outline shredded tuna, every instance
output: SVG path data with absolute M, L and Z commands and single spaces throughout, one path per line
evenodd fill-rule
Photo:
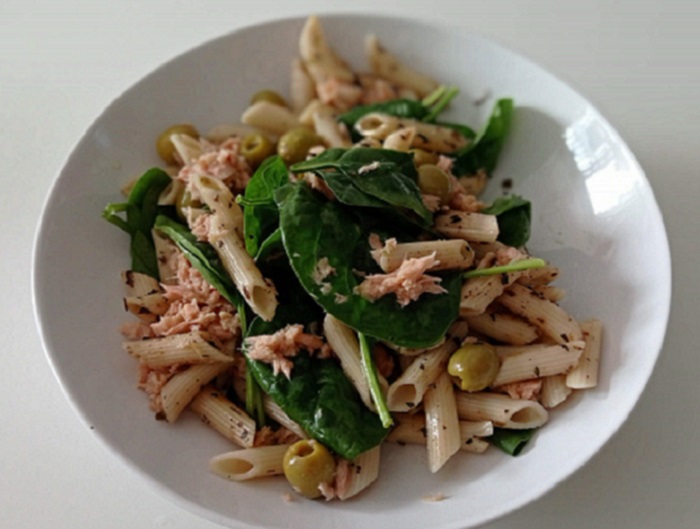
M 335 489 L 333 485 L 326 482 L 323 482 L 319 484 L 318 488 L 321 493 L 326 501 L 330 501 L 336 498 L 337 494 Z
M 208 241 L 208 237 L 210 230 L 211 220 L 212 216 L 209 214 L 203 214 L 196 217 L 190 224 L 190 229 L 192 234 L 200 241 Z
M 149 325 L 142 321 L 130 321 L 121 325 L 119 329 L 120 333 L 128 339 L 133 341 L 156 337 Z
M 178 253 L 177 268 L 177 283 L 173 285 L 163 285 L 165 296 L 170 303 L 167 311 L 159 320 L 150 326 L 155 336 L 164 336 L 194 331 L 200 331 L 207 332 L 210 339 L 222 348 L 229 348 L 240 333 L 240 322 L 235 308 L 214 288 L 204 279 L 200 272 L 193 267 L 182 253 Z
M 316 264 L 312 273 L 312 279 L 318 286 L 329 276 L 336 273 L 335 268 L 330 265 L 327 257 L 322 257 Z
M 436 165 L 449 175 L 452 185 L 452 192 L 447 205 L 450 209 L 467 212 L 479 212 L 484 208 L 484 204 L 473 194 L 468 192 L 457 178 L 452 174 L 452 168 L 454 160 L 450 157 L 441 154 Z
M 356 468 L 356 465 L 344 458 L 340 458 L 336 466 L 336 472 L 333 487 L 335 495 L 342 497 L 348 492 L 351 482 L 351 477 Z
M 334 194 L 323 179 L 312 173 L 306 172 L 303 176 L 303 180 L 307 182 L 311 188 L 321 193 L 329 200 L 335 200 L 335 196 Z
M 430 194 L 422 194 L 421 198 L 424 205 L 430 212 L 435 212 L 439 210 L 441 205 L 441 201 L 439 196 L 434 195 Z
M 187 188 L 194 200 L 200 199 L 199 194 L 189 183 L 192 175 L 198 175 L 207 176 L 221 180 L 236 193 L 243 191 L 251 176 L 251 169 L 244 157 L 240 154 L 241 146 L 241 138 L 233 137 L 228 139 L 219 145 L 214 144 L 203 139 L 199 141 L 203 149 L 202 155 L 194 161 L 186 164 L 178 173 L 178 179 L 188 184 Z
M 375 233 L 370 233 L 369 240 L 369 245 L 372 250 L 376 250 L 380 249 L 384 246 L 381 239 L 379 235 Z
M 376 274 L 368 275 L 365 279 L 356 289 L 360 295 L 372 301 L 391 293 L 395 294 L 398 302 L 402 307 L 418 299 L 423 293 L 440 294 L 447 291 L 439 285 L 441 278 L 424 274 L 427 270 L 439 264 L 434 251 L 432 254 L 419 258 L 406 259 L 396 270 L 387 274 Z
M 499 249 L 495 252 L 495 263 L 498 265 L 506 265 L 512 262 L 524 259 L 527 255 L 516 248 L 510 246 L 506 246 L 506 247 Z
M 318 336 L 305 333 L 301 324 L 289 325 L 270 335 L 261 335 L 247 338 L 246 341 L 248 357 L 252 359 L 262 361 L 272 365 L 274 374 L 281 372 L 289 379 L 294 365 L 290 358 L 297 356 L 302 349 L 312 352 L 318 350 L 321 357 L 330 354 L 330 347 Z
M 498 387 L 498 390 L 508 394 L 511 399 L 520 400 L 538 400 L 542 387 L 542 379 L 533 379 L 531 380 L 521 381 L 503 385 Z
M 335 77 L 330 77 L 324 81 L 317 84 L 316 89 L 320 100 L 324 103 L 329 105 L 342 112 L 347 111 L 359 102 L 363 94 L 362 89 L 357 85 L 339 80 Z
M 268 426 L 264 426 L 255 432 L 254 447 L 287 444 L 291 444 L 296 442 L 301 439 L 297 434 L 282 426 L 275 430 L 274 430 Z

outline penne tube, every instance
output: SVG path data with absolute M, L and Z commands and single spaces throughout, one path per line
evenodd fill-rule
M 145 340 L 123 342 L 123 349 L 129 354 L 147 366 L 154 369 L 180 364 L 208 364 L 234 361 L 232 357 L 219 350 L 207 341 L 204 334 L 198 331 L 194 331 L 186 334 L 178 334 Z
M 126 288 L 126 297 L 138 297 L 162 291 L 158 280 L 148 275 L 130 270 L 122 272 L 121 276 Z
M 371 410 L 375 410 L 367 378 L 362 367 L 360 348 L 356 334 L 353 330 L 328 313 L 323 321 L 324 332 L 327 340 L 341 364 L 343 371 L 356 388 L 364 404 Z M 389 386 L 383 376 L 377 373 L 380 385 L 385 393 Z
M 175 152 L 182 164 L 187 165 L 198 159 L 203 153 L 203 149 L 200 141 L 186 134 L 172 134 L 170 139 L 175 149 Z
M 229 452 L 215 456 L 210 461 L 210 470 L 215 474 L 226 479 L 234 481 L 240 481 L 283 474 L 283 461 L 284 455 L 291 444 L 256 447 Z
M 178 281 L 177 276 L 177 272 L 175 264 L 175 255 L 180 252 L 175 243 L 167 236 L 154 228 L 151 233 L 154 243 L 159 276 L 159 282 L 164 285 L 175 285 Z
M 299 126 L 300 124 L 296 116 L 290 110 L 283 106 L 266 101 L 258 101 L 247 108 L 241 116 L 242 123 L 260 129 L 269 134 L 277 136 L 281 136 L 288 131 Z
M 347 148 L 352 144 L 344 126 L 338 124 L 335 118 L 335 115 L 331 108 L 324 105 L 320 107 L 313 113 L 312 118 L 314 128 L 317 134 L 323 138 L 329 147 L 338 147 Z
M 221 363 L 192 365 L 184 371 L 178 373 L 171 377 L 161 390 L 160 395 L 163 410 L 165 417 L 168 422 L 175 422 L 181 413 L 201 390 L 206 385 L 219 375 L 229 368 L 231 363 Z
M 292 420 L 280 406 L 265 393 L 263 396 L 263 405 L 266 415 L 295 434 L 302 439 L 306 439 L 309 438 L 299 424 Z
M 525 345 L 535 341 L 538 337 L 538 333 L 536 328 L 519 318 L 507 313 L 487 312 L 482 314 L 464 317 L 472 330 L 500 342 L 513 345 Z
M 327 43 L 319 19 L 315 16 L 309 16 L 300 34 L 299 47 L 300 54 L 307 72 L 317 85 L 331 78 L 346 82 L 353 82 L 355 77 L 353 73 L 344 61 L 337 56 Z
M 491 421 L 495 426 L 512 429 L 528 429 L 541 426 L 548 421 L 548 412 L 540 403 L 530 400 L 515 400 L 505 395 L 485 392 L 475 393 L 469 393 L 457 391 L 455 394 L 458 413 L 460 419 L 474 421 Z
M 406 128 L 397 130 L 388 135 L 383 142 L 383 148 L 405 152 L 408 152 L 412 145 L 415 138 L 416 132 L 415 127 L 408 127 Z
M 546 408 L 550 409 L 555 407 L 564 402 L 573 391 L 573 390 L 566 385 L 566 375 L 554 375 L 543 378 L 540 400 L 541 404 Z
M 175 205 L 185 188 L 185 184 L 183 181 L 176 179 L 172 179 L 170 183 L 166 187 L 159 196 L 158 201 L 158 206 L 170 206 Z
M 453 455 L 460 449 L 461 443 L 458 416 L 453 386 L 450 375 L 444 370 L 433 385 L 427 390 L 424 400 L 425 426 L 429 468 L 432 473 L 437 472 L 447 461 Z
M 301 59 L 297 58 L 292 61 L 290 69 L 290 102 L 292 110 L 297 115 L 316 97 L 316 93 L 313 81 L 307 72 Z
M 381 46 L 377 37 L 373 35 L 369 35 L 365 41 L 365 50 L 372 72 L 398 86 L 415 92 L 420 97 L 425 97 L 439 87 L 439 84 L 433 79 L 408 67 L 404 64 L 396 57 L 388 52 Z
M 373 138 L 364 138 L 352 146 L 355 148 L 382 148 L 382 144 L 381 141 Z
M 391 384 L 387 392 L 387 405 L 390 411 L 396 412 L 409 411 L 417 406 L 421 401 L 430 384 L 433 384 L 443 371 L 450 355 L 456 350 L 467 335 L 468 327 L 466 323 L 458 320 L 447 330 L 447 339 L 441 344 L 419 355 L 415 359 L 401 375 L 398 379 Z
M 585 346 L 585 342 L 581 341 L 558 345 L 533 345 L 520 347 L 513 353 L 506 348 L 495 347 L 501 358 L 501 366 L 495 379 L 492 383 L 492 387 L 497 387 L 506 384 L 543 377 L 567 373 L 577 364 Z
M 426 445 L 426 427 L 424 413 L 414 414 L 394 414 L 396 425 L 387 437 L 387 441 L 400 444 L 407 444 Z M 483 453 L 490 444 L 482 439 L 493 435 L 493 423 L 489 421 L 469 421 L 459 420 L 460 450 L 475 453 Z
M 478 315 L 484 313 L 490 304 L 500 296 L 503 292 L 505 287 L 513 283 L 519 277 L 520 272 L 478 277 L 468 279 L 462 286 L 460 302 L 460 315 L 465 318 L 471 316 Z
M 382 248 L 370 252 L 374 259 L 384 272 L 388 273 L 398 269 L 406 259 L 423 257 L 434 253 L 439 263 L 430 269 L 434 270 L 465 269 L 472 265 L 474 258 L 474 254 L 467 242 L 462 240 L 441 240 L 406 243 L 396 243 L 396 239 L 389 239 Z
M 580 323 L 585 342 L 585 348 L 578 363 L 566 377 L 566 384 L 569 388 L 578 389 L 587 389 L 597 386 L 602 336 L 602 322 L 598 320 L 594 319 Z
M 533 286 L 532 289 L 536 294 L 553 303 L 557 303 L 564 299 L 566 293 L 564 289 L 550 285 L 541 285 L 537 286 Z
M 373 112 L 365 115 L 358 120 L 354 127 L 357 132 L 364 137 L 368 137 L 381 140 L 385 140 L 394 133 L 403 130 L 413 129 L 415 132 L 410 143 L 410 148 L 417 148 L 444 153 L 450 153 L 467 145 L 468 141 L 455 129 L 407 118 L 401 118 L 377 112 Z
M 527 273 L 522 275 L 518 281 L 520 283 L 534 287 L 549 284 L 559 277 L 560 271 L 557 267 L 550 265 L 544 267 L 535 269 L 528 270 Z
M 163 293 L 159 292 L 155 293 L 140 296 L 132 296 L 124 298 L 125 309 L 138 317 L 143 321 L 147 323 L 153 323 L 158 320 L 158 316 L 165 314 L 169 307 L 170 303 Z
M 498 302 L 511 311 L 538 328 L 541 332 L 549 337 L 557 343 L 565 344 L 571 342 L 584 340 L 579 324 L 559 306 L 539 296 L 529 288 L 519 284 L 513 284 L 498 298 Z
M 452 210 L 436 215 L 435 220 L 434 229 L 439 233 L 449 238 L 462 239 L 472 242 L 495 242 L 499 234 L 499 230 L 496 216 L 479 213 L 473 213 L 454 210 Z
M 189 408 L 205 423 L 221 434 L 227 439 L 243 448 L 249 448 L 253 446 L 256 429 L 256 422 L 243 410 L 226 398 L 224 394 L 213 386 L 209 385 L 202 389 L 190 404 Z
M 359 456 L 352 461 L 346 461 L 339 463 L 337 468 L 336 483 L 340 481 L 345 482 L 345 486 L 337 492 L 339 500 L 345 500 L 358 494 L 367 488 L 377 479 L 379 474 L 380 452 L 380 446 L 377 446 L 359 455 Z M 339 475 L 342 467 L 344 475 L 342 480 Z
M 207 206 L 213 211 L 208 238 L 218 253 L 224 267 L 255 314 L 267 321 L 272 319 L 277 308 L 276 290 L 270 281 L 264 279 L 251 256 L 247 253 L 242 238 L 242 212 L 231 193 L 221 181 L 213 178 L 198 175 L 193 179 Z

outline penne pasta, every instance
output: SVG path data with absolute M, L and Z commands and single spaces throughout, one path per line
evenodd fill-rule
M 458 413 L 460 419 L 472 421 L 491 421 L 494 426 L 511 429 L 529 429 L 539 427 L 546 423 L 549 416 L 547 411 L 540 403 L 530 400 L 515 400 L 505 395 L 485 392 L 475 393 L 469 393 L 457 391 L 455 394 Z
M 185 370 L 174 375 L 163 387 L 160 393 L 160 396 L 165 417 L 168 422 L 175 422 L 181 413 L 201 390 L 206 385 L 223 372 L 230 367 L 230 363 L 216 363 L 214 364 L 205 364 L 193 365 Z
M 388 135 L 383 142 L 383 148 L 405 152 L 409 151 L 415 138 L 416 132 L 415 127 L 409 127 L 397 130 Z
M 420 97 L 426 96 L 438 88 L 439 84 L 433 79 L 410 68 L 404 64 L 396 57 L 385 50 L 380 44 L 378 38 L 374 35 L 369 35 L 365 41 L 365 51 L 372 71 L 377 75 L 403 88 L 413 91 Z
M 513 283 L 519 276 L 520 272 L 471 278 L 466 281 L 462 287 L 460 302 L 460 315 L 465 318 L 470 316 L 482 314 L 486 311 L 487 307 L 503 293 L 505 287 Z
M 580 341 L 584 338 L 579 324 L 559 306 L 539 296 L 529 288 L 519 284 L 513 284 L 498 298 L 498 302 L 514 313 L 526 320 L 557 343 L 565 344 L 571 342 Z
M 174 147 L 177 157 L 183 165 L 187 165 L 197 159 L 204 153 L 200 141 L 185 134 L 172 134 L 170 139 Z
M 435 230 L 439 233 L 449 238 L 462 239 L 472 242 L 494 242 L 498 236 L 499 232 L 498 224 L 495 215 L 491 215 L 451 210 L 435 216 Z
M 160 292 L 139 296 L 124 297 L 124 303 L 126 310 L 137 316 L 143 321 L 147 323 L 152 323 L 158 320 L 158 316 L 165 314 L 170 304 L 164 294 Z
M 215 456 L 210 461 L 210 470 L 215 474 L 226 479 L 234 481 L 243 481 L 251 479 L 273 476 L 283 474 L 283 458 L 286 451 L 292 445 L 284 444 L 251 448 L 229 452 Z
M 487 312 L 482 314 L 464 317 L 469 325 L 470 329 L 499 342 L 515 345 L 524 345 L 535 341 L 538 337 L 538 333 L 535 327 L 520 319 L 510 314 L 493 312 Z
M 302 60 L 297 58 L 292 61 L 290 69 L 290 100 L 292 111 L 297 115 L 316 97 L 316 93 L 313 81 L 307 72 L 305 68 Z
M 255 127 L 240 123 L 238 124 L 220 124 L 213 127 L 206 133 L 206 139 L 212 142 L 221 143 L 232 137 L 239 137 L 244 138 L 251 134 L 262 134 L 272 141 L 277 141 L 277 136 L 263 131 Z
M 566 378 L 566 386 L 575 389 L 587 389 L 597 386 L 602 336 L 602 324 L 600 320 L 593 319 L 581 323 L 581 328 L 585 342 L 585 347 L 577 365 L 568 374 Z
M 577 364 L 585 346 L 585 342 L 578 341 L 566 344 L 556 345 L 533 345 L 521 347 L 514 352 L 509 351 L 508 348 L 495 348 L 501 357 L 501 367 L 491 386 L 495 387 L 514 382 L 567 373 Z
M 445 342 L 419 355 L 415 359 L 396 381 L 389 386 L 386 399 L 389 410 L 396 412 L 409 411 L 417 406 L 421 401 L 430 384 L 434 383 L 443 371 L 450 355 L 457 349 L 467 334 L 468 328 L 466 323 L 458 320 L 448 330 Z
M 410 147 L 419 148 L 442 153 L 449 153 L 468 145 L 466 138 L 453 128 L 428 123 L 408 118 L 401 118 L 378 112 L 373 112 L 365 115 L 356 122 L 355 127 L 356 132 L 363 136 L 380 140 L 385 140 L 394 133 L 411 129 L 415 132 L 411 136 Z
M 279 137 L 289 130 L 299 126 L 300 124 L 296 116 L 288 109 L 280 105 L 275 104 L 268 101 L 258 101 L 247 108 L 241 116 L 242 123 L 256 128 L 268 133 Z
M 154 369 L 180 364 L 199 364 L 229 362 L 233 361 L 232 357 L 213 346 L 208 342 L 203 334 L 197 331 L 183 334 L 178 334 L 145 340 L 124 342 L 123 347 L 126 352 L 147 366 Z
M 146 274 L 135 272 L 131 270 L 121 272 L 122 280 L 126 288 L 126 297 L 138 297 L 162 291 L 161 290 L 158 280 Z
M 337 123 L 334 112 L 328 107 L 324 105 L 320 105 L 313 113 L 312 118 L 314 128 L 317 134 L 323 138 L 329 147 L 348 147 L 352 144 L 345 128 Z
M 554 375 L 543 378 L 542 388 L 540 396 L 540 403 L 546 408 L 550 409 L 557 406 L 566 400 L 573 391 L 566 383 L 567 375 Z
M 177 283 L 177 271 L 175 265 L 175 261 L 174 257 L 178 252 L 177 246 L 171 239 L 155 229 L 150 232 L 153 238 L 159 275 L 159 282 L 164 285 L 173 285 Z
M 317 84 L 332 78 L 346 82 L 353 82 L 355 76 L 348 66 L 335 54 L 328 44 L 317 16 L 310 16 L 301 32 L 299 42 L 299 51 L 305 67 L 309 75 Z
M 195 183 L 203 200 L 213 212 L 213 218 L 208 238 L 217 251 L 225 268 L 229 273 L 235 284 L 254 312 L 266 321 L 270 321 L 274 315 L 277 305 L 276 290 L 270 281 L 265 280 L 251 257 L 247 252 L 241 238 L 242 214 L 240 207 L 236 203 L 230 191 L 218 180 L 208 177 L 196 176 Z
M 460 449 L 461 443 L 458 417 L 453 386 L 450 376 L 444 371 L 425 393 L 424 403 L 426 438 L 429 468 L 432 473 L 437 472 L 447 461 L 452 455 Z
M 208 385 L 202 389 L 190 404 L 189 408 L 205 423 L 221 434 L 227 439 L 243 448 L 249 448 L 253 447 L 256 429 L 255 421 L 240 408 L 228 399 L 215 387 Z
M 266 415 L 295 434 L 302 439 L 307 439 L 308 435 L 304 431 L 299 424 L 292 420 L 276 402 L 267 395 L 263 395 L 263 404 Z
M 363 453 L 351 462 L 346 462 L 347 467 L 345 470 L 344 483 L 344 487 L 338 491 L 338 499 L 345 500 L 355 496 L 371 485 L 378 477 L 379 473 L 380 451 L 380 447 L 378 446 Z M 340 480 L 337 475 L 336 483 Z
M 395 427 L 388 436 L 387 441 L 400 444 L 407 444 L 426 445 L 426 428 L 425 417 L 423 413 L 407 414 L 401 413 L 394 416 L 397 422 Z M 475 453 L 482 453 L 488 448 L 489 443 L 482 439 L 493 435 L 493 424 L 489 421 L 469 421 L 459 420 L 460 450 Z
M 434 253 L 439 263 L 430 270 L 467 269 L 473 264 L 474 254 L 467 242 L 462 240 L 446 240 L 424 241 L 408 243 L 396 243 L 395 239 L 389 239 L 382 248 L 369 252 L 385 273 L 391 272 L 399 268 L 406 259 L 423 257 Z

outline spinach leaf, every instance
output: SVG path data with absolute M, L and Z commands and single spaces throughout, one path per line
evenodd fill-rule
M 250 255 L 254 257 L 259 253 L 262 242 L 277 228 L 279 216 L 273 197 L 275 190 L 288 182 L 288 173 L 286 167 L 278 155 L 265 160 L 257 170 L 246 187 L 244 196 L 242 200 L 244 211 L 244 234 L 246 249 Z
M 432 224 L 432 213 L 425 207 L 417 182 L 418 177 L 411 155 L 403 152 L 382 149 L 364 148 L 347 149 L 333 148 L 323 152 L 315 158 L 294 165 L 290 168 L 294 172 L 312 171 L 328 182 L 329 187 L 338 191 L 335 197 L 349 205 L 380 207 L 383 201 L 385 207 L 400 208 L 413 212 L 418 216 L 422 224 L 426 226 Z
M 495 104 L 490 117 L 486 125 L 473 142 L 456 152 L 452 171 L 459 176 L 475 173 L 480 170 L 485 170 L 489 177 L 497 165 L 498 157 L 504 144 L 510 128 L 513 114 L 513 99 L 500 99 Z
M 130 252 L 132 260 L 131 270 L 146 274 L 157 279 L 159 276 L 155 249 L 151 234 L 151 230 L 159 211 L 158 198 L 167 185 L 171 182 L 170 176 L 159 168 L 152 168 L 141 176 L 132 189 L 126 202 L 108 204 L 101 215 L 108 221 L 128 233 L 131 237 Z M 120 213 L 126 213 L 126 220 L 122 219 Z
M 214 248 L 209 244 L 197 241 L 195 237 L 186 226 L 163 215 L 159 215 L 155 222 L 155 229 L 169 237 L 178 247 L 192 265 L 201 273 L 205 280 L 215 288 L 225 299 L 238 308 L 241 319 L 245 317 L 245 304 L 242 297 L 222 265 Z
M 538 428 L 521 430 L 515 430 L 499 428 L 494 428 L 494 434 L 487 438 L 488 441 L 510 455 L 515 456 L 519 455 L 526 445 L 531 439 Z
M 300 182 L 283 188 L 276 193 L 276 200 L 280 208 L 280 223 L 284 246 L 292 267 L 302 286 L 326 311 L 361 333 L 405 347 L 427 347 L 433 345 L 443 337 L 448 327 L 458 316 L 461 282 L 460 273 L 441 274 L 443 287 L 448 291 L 444 294 L 427 294 L 404 307 L 399 306 L 394 295 L 387 295 L 373 302 L 355 293 L 354 289 L 363 279 L 356 271 L 373 272 L 379 269 L 368 269 L 368 232 L 364 231 L 354 217 L 335 201 L 329 201 Z M 324 256 L 336 271 L 320 281 L 314 279 L 317 264 Z
M 263 390 L 295 421 L 311 436 L 330 448 L 344 458 L 351 459 L 381 443 L 388 432 L 382 425 L 378 417 L 363 404 L 354 386 L 346 377 L 336 360 L 313 358 L 306 354 L 295 357 L 291 378 L 287 379 L 283 374 L 274 375 L 269 364 L 247 359 L 248 367 Z M 289 323 L 309 323 L 308 314 L 294 306 L 280 304 L 272 321 L 266 322 L 257 317 L 251 324 L 247 337 L 273 333 Z
M 528 240 L 530 236 L 531 214 L 531 203 L 527 200 L 517 195 L 510 195 L 512 196 L 498 198 L 487 208 L 481 211 L 487 214 L 496 215 L 499 228 L 499 233 L 498 240 L 508 245 L 518 247 L 523 246 Z

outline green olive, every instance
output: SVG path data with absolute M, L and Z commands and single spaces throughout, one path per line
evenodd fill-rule
M 183 134 L 196 139 L 200 138 L 197 130 L 193 125 L 187 124 L 178 124 L 167 128 L 158 137 L 156 143 L 156 149 L 158 154 L 164 162 L 170 165 L 178 164 L 174 156 L 175 152 L 175 148 L 171 140 L 171 136 L 174 134 Z
M 297 127 L 286 132 L 279 140 L 277 148 L 278 153 L 284 162 L 288 165 L 303 161 L 306 157 L 311 147 L 323 144 L 323 139 L 310 129 L 303 127 Z
M 319 486 L 323 483 L 333 483 L 336 465 L 333 457 L 327 448 L 317 441 L 313 440 L 301 440 L 292 445 L 286 452 L 283 459 L 283 468 L 285 476 L 294 489 L 309 498 L 316 498 L 322 495 Z
M 267 158 L 275 154 L 275 145 L 265 136 L 259 133 L 252 133 L 245 136 L 241 145 L 241 153 L 249 164 L 254 168 L 257 168 Z
M 432 164 L 426 164 L 418 167 L 418 185 L 422 193 L 438 196 L 443 204 L 448 201 L 452 191 L 452 182 L 449 175 L 437 166 Z
M 417 167 L 428 164 L 436 164 L 438 160 L 438 156 L 434 153 L 419 148 L 415 148 L 408 151 L 413 154 L 413 158 L 414 164 Z
M 463 346 L 451 355 L 448 365 L 448 373 L 454 377 L 458 378 L 461 389 L 465 391 L 479 391 L 484 389 L 492 383 L 498 373 L 500 366 L 500 361 L 494 347 L 488 344 L 481 343 L 477 344 L 468 344 Z
M 286 107 L 288 106 L 286 100 L 278 93 L 272 90 L 268 89 L 264 89 L 255 93 L 252 97 L 250 101 L 251 105 L 258 102 L 262 101 L 266 101 L 280 106 Z

